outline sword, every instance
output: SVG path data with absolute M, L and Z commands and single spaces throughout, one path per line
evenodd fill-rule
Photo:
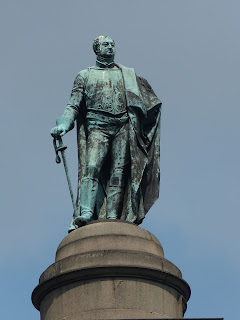
M 78 216 L 77 215 L 77 211 L 73 193 L 72 188 L 67 162 L 66 158 L 65 151 L 67 148 L 63 143 L 61 136 L 57 137 L 59 138 L 53 138 L 53 143 L 56 155 L 56 163 L 61 163 L 61 159 L 58 153 L 59 152 L 61 152 L 63 162 L 65 170 L 67 180 L 71 198 L 74 212 L 74 217 Z M 57 142 L 58 140 L 58 144 L 57 146 Z

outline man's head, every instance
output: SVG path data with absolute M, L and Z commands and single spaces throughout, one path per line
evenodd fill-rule
M 114 58 L 115 54 L 115 42 L 108 36 L 100 36 L 96 38 L 93 43 L 93 49 L 96 55 L 99 56 L 106 58 Z

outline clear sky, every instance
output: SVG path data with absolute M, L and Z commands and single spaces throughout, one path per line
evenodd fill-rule
M 0 307 L 2 319 L 14 320 L 39 319 L 39 313 L 31 304 L 31 292 L 37 284 L 40 274 L 53 262 L 56 249 L 59 243 L 66 235 L 72 212 L 71 202 L 62 165 L 56 165 L 50 130 L 55 124 L 55 120 L 63 111 L 69 98 L 74 78 L 79 71 L 95 63 L 95 56 L 92 50 L 92 40 L 100 34 L 109 34 L 116 42 L 116 61 L 126 66 L 134 68 L 137 73 L 147 79 L 163 103 L 161 135 L 161 190 L 160 197 L 141 226 L 154 234 L 161 242 L 165 251 L 165 256 L 180 268 L 192 291 L 185 317 L 223 317 L 230 320 L 239 319 L 240 256 L 239 252 L 240 164 L 239 138 L 240 100 L 240 61 L 240 2 L 232 0 L 143 0 L 99 0 L 93 1 L 67 0 L 7 0 L 0 2 L 1 68 L 0 84 L 1 112 L 0 122 L 1 140 L 1 209 L 0 240 L 1 250 L 0 279 Z M 74 187 L 77 181 L 76 134 L 75 129 L 63 139 L 68 146 L 67 155 Z

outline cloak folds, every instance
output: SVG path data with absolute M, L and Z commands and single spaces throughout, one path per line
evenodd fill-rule
M 140 224 L 151 207 L 157 199 L 159 195 L 160 170 L 159 166 L 160 156 L 160 127 L 161 103 L 146 80 L 137 76 L 132 68 L 128 68 L 118 64 L 122 72 L 124 82 L 126 102 L 129 119 L 130 165 L 130 171 L 127 182 L 122 209 L 119 218 L 136 224 Z M 76 203 L 79 215 L 80 203 L 81 181 L 86 169 L 86 141 L 87 137 L 86 132 L 86 107 L 84 99 L 79 107 L 80 112 L 77 119 L 77 133 L 78 155 L 78 190 Z M 96 205 L 95 206 L 94 219 L 106 219 L 106 199 L 109 177 L 110 159 L 106 159 L 104 166 L 101 171 Z M 70 229 L 73 227 L 71 223 Z

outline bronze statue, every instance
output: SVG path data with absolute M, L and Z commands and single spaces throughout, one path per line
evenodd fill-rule
M 62 116 L 57 119 L 57 126 L 52 129 L 51 133 L 53 137 L 58 138 L 73 129 L 76 119 L 79 164 L 78 173 L 78 190 L 76 204 L 76 212 L 70 225 L 69 232 L 89 221 L 99 219 L 122 219 L 139 225 L 159 195 L 159 186 L 160 172 L 159 165 L 160 143 L 160 117 L 161 103 L 146 80 L 136 75 L 132 68 L 128 68 L 114 62 L 115 50 L 115 43 L 109 36 L 100 36 L 94 40 L 93 49 L 97 56 L 96 65 L 80 71 L 75 80 L 69 102 Z

